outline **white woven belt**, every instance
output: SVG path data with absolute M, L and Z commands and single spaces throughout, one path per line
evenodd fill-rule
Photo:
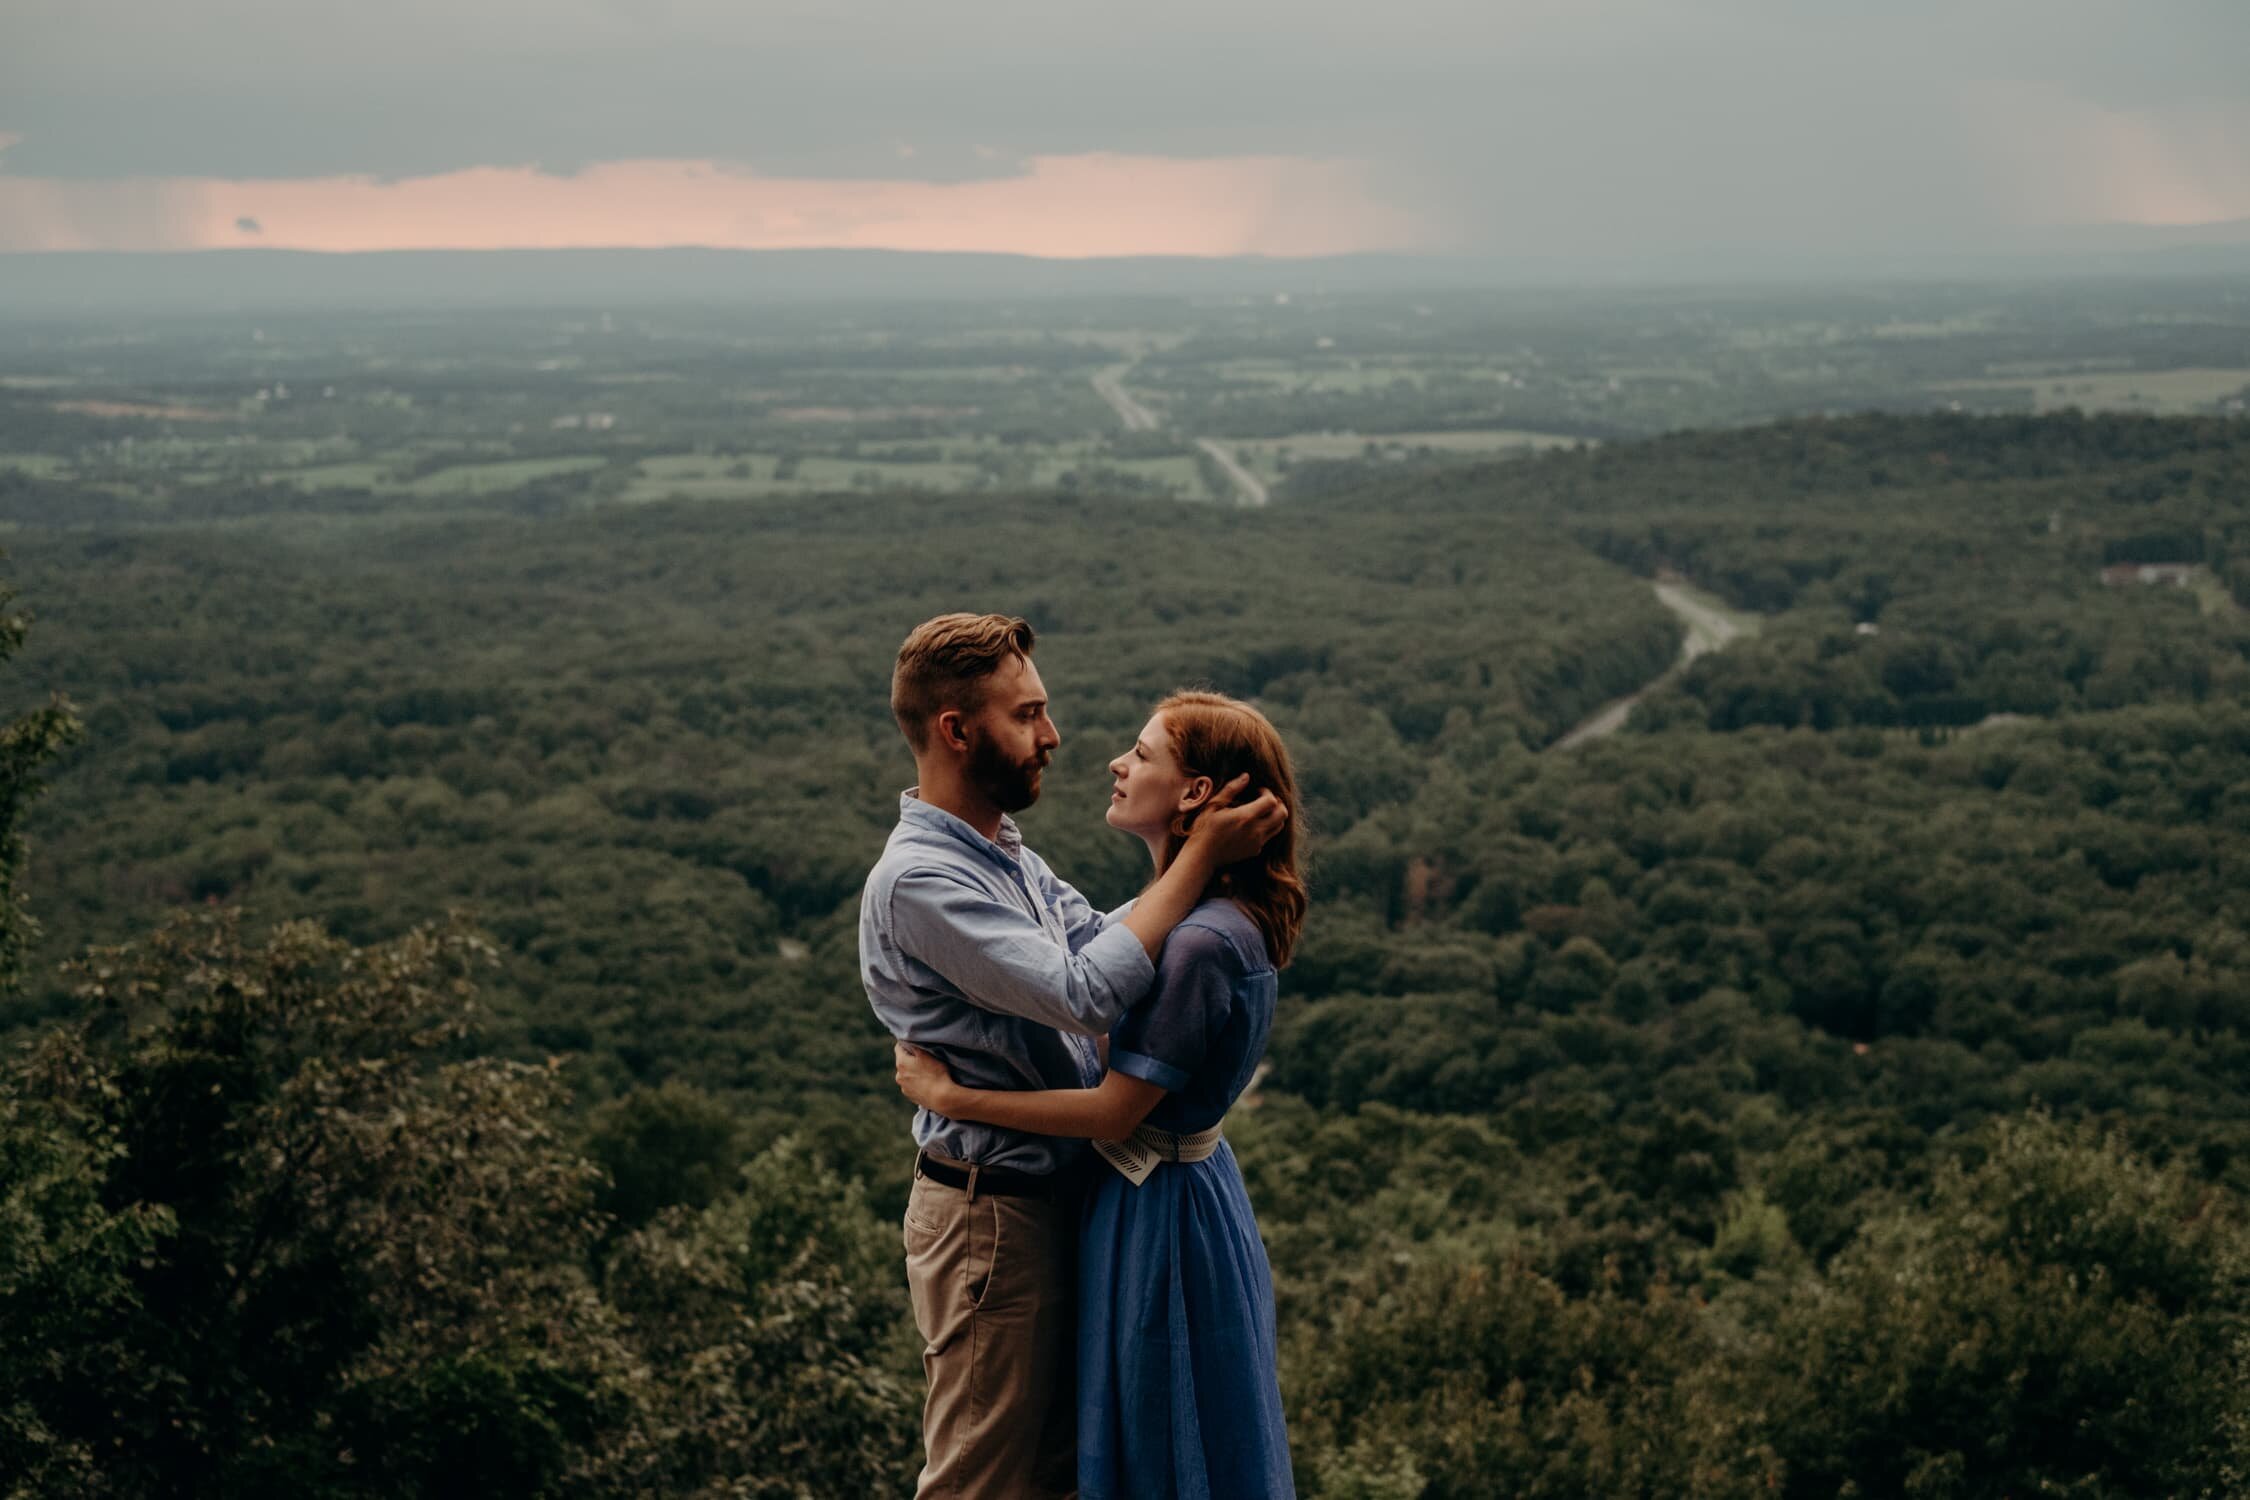
M 1144 1124 L 1135 1127 L 1131 1139 L 1151 1150 L 1160 1158 L 1167 1161 L 1190 1163 L 1205 1160 L 1214 1154 L 1223 1140 L 1223 1122 L 1205 1130 L 1187 1134 L 1174 1134 Z
M 1134 1186 L 1141 1186 L 1159 1162 L 1194 1163 L 1209 1159 L 1223 1142 L 1222 1122 L 1204 1130 L 1187 1134 L 1176 1134 L 1145 1125 L 1136 1126 L 1130 1137 L 1122 1141 L 1097 1140 L 1092 1143 L 1097 1153 Z

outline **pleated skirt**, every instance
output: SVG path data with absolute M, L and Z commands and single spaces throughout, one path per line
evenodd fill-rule
M 1080 1500 L 1257 1500 L 1294 1495 L 1278 1381 L 1274 1302 L 1270 1268 L 1235 1157 L 1224 1142 L 1213 1156 L 1197 1163 L 1161 1163 L 1138 1188 L 1111 1171 L 1088 1193 L 1081 1244 L 1078 1382 Z

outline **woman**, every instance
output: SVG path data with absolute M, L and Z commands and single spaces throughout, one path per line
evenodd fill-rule
M 1252 1078 L 1273 1020 L 1277 969 L 1289 962 L 1307 903 L 1297 864 L 1298 796 L 1287 751 L 1269 721 L 1248 705 L 1211 693 L 1179 693 L 1161 703 L 1133 746 L 1109 765 L 1115 782 L 1106 821 L 1145 840 L 1160 875 L 1216 788 L 1247 772 L 1249 796 L 1270 789 L 1290 813 L 1283 832 L 1255 859 L 1227 868 L 1163 947 L 1152 992 L 1120 1021 L 1107 1042 L 1108 1073 L 1099 1087 L 1084 1090 L 1000 1091 L 963 1088 L 927 1053 L 900 1052 L 898 1082 L 913 1102 L 952 1118 L 1101 1142 L 1109 1162 L 1087 1198 L 1080 1262 L 1079 1456 L 1081 1500 L 1245 1500 L 1294 1495 L 1277 1376 L 1272 1276 L 1238 1167 L 1217 1126 Z

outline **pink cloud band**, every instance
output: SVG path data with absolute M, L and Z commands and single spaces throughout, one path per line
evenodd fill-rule
M 1196 159 L 1090 154 L 1035 157 L 1023 175 L 979 181 L 843 180 L 762 177 L 712 160 L 637 160 L 599 164 L 566 176 L 526 167 L 485 167 L 391 181 L 362 176 L 274 180 L 179 178 L 82 181 L 0 175 L 0 250 L 189 250 L 251 245 L 317 251 L 598 247 L 837 248 L 1006 252 L 1066 258 L 1120 255 L 1321 255 L 1424 247 L 1426 229 L 1374 190 L 1367 165 L 1349 160 L 1248 156 Z

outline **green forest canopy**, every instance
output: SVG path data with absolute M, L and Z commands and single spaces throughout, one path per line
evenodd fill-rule
M 50 957 L 141 935 L 182 904 L 311 919 L 364 946 L 464 904 L 494 942 L 478 1051 L 571 1088 L 583 1118 L 532 1154 L 607 1168 L 587 1206 L 622 1216 L 523 1269 L 609 1288 L 571 1344 L 585 1391 L 651 1361 L 667 1302 L 628 1293 L 658 1234 L 723 1248 L 779 1191 L 767 1144 L 787 1121 L 872 1205 L 829 1234 L 860 1244 L 903 1190 L 905 1119 L 855 977 L 855 897 L 909 768 L 882 703 L 891 652 L 908 625 L 945 607 L 1029 614 L 1066 742 L 1028 835 L 1099 901 L 1131 894 L 1137 860 L 1098 820 L 1103 764 L 1161 692 L 1193 680 L 1259 698 L 1299 751 L 1315 837 L 1315 911 L 1284 997 L 1262 1102 L 1231 1123 L 1276 1264 L 1301 1481 L 1310 1495 L 1881 1493 L 2214 1493 L 2245 1460 L 2243 1235 L 2250 1036 L 2249 430 L 2237 423 L 2066 417 L 1815 421 L 1552 456 L 1255 513 L 1074 500 L 836 500 L 527 519 L 268 518 L 254 523 L 18 531 L 10 550 L 41 615 L 19 675 L 75 696 L 87 730 L 34 815 L 28 886 Z M 893 1383 L 804 1384 L 810 1451 L 896 1454 L 913 1379 L 896 1333 L 895 1268 L 874 1252 L 839 1257 L 826 1341 L 765 1371 L 891 1370 Z M 1662 671 L 1680 635 L 1643 580 L 1667 568 L 1769 617 L 1761 633 L 1667 681 L 1624 733 L 1574 752 L 1546 748 L 1579 718 Z M 538 1487 L 624 1483 L 635 1427 L 706 1398 L 674 1387 L 637 1405 L 540 1405 Z M 35 971 L 10 1004 L 14 1024 L 55 1039 L 89 1004 Z M 2104 586 L 2116 560 L 2198 562 L 2211 589 Z M 756 1267 L 723 1273 L 730 1305 L 774 1310 L 788 1280 Z M 101 1181 L 104 1133 L 24 1134 Z M 33 1117 L 67 1121 L 89 1096 L 22 1083 Z M 86 1040 L 127 1099 L 155 1065 Z M 104 1244 L 178 1232 L 78 1209 Z M 284 951 L 224 940 L 222 967 L 256 975 Z M 563 1106 L 503 1093 L 480 1105 L 550 1121 Z M 718 1444 L 683 1493 L 757 1450 Z

